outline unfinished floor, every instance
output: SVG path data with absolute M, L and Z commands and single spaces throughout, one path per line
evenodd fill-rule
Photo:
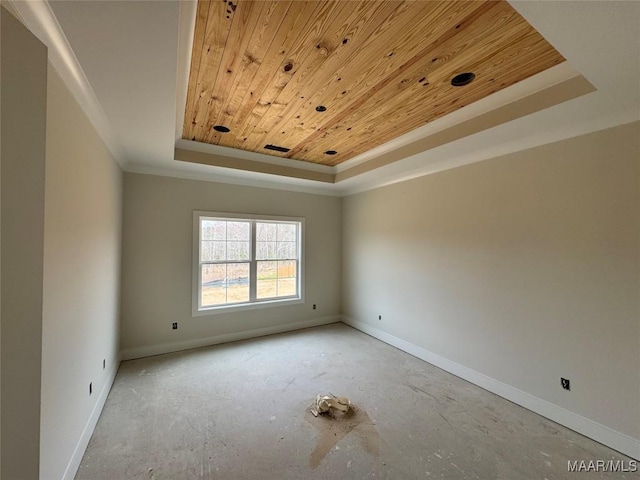
M 623 455 L 345 325 L 332 325 L 211 347 L 123 362 L 78 472 L 76 480 L 285 479 L 412 479 L 416 478 L 504 480 L 581 478 L 585 473 L 568 473 L 568 460 L 631 460 Z M 351 415 L 341 419 L 314 418 L 308 411 L 318 392 L 348 396 L 356 408 Z M 637 473 L 588 473 L 588 478 L 640 478 Z

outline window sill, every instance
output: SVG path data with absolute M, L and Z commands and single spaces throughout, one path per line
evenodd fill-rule
M 192 317 L 203 316 L 227 313 L 233 313 L 242 311 L 273 307 L 298 304 L 304 303 L 304 299 L 300 297 L 294 297 L 292 298 L 288 298 L 268 300 L 249 303 L 243 303 L 231 305 L 225 305 L 214 307 L 206 307 L 195 310 L 192 311 Z

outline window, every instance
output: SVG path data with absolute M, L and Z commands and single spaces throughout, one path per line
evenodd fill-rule
M 214 313 L 231 309 L 254 308 L 268 304 L 297 303 L 302 302 L 302 249 L 303 219 L 286 217 L 247 216 L 234 214 L 194 212 L 194 263 L 193 314 L 198 315 Z

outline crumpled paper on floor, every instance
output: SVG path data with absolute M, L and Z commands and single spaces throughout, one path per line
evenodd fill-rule
M 316 417 L 320 414 L 329 413 L 333 409 L 346 413 L 349 409 L 351 404 L 350 400 L 346 397 L 339 397 L 332 394 L 328 395 L 321 395 L 319 394 L 316 399 L 315 403 L 311 409 L 311 413 Z

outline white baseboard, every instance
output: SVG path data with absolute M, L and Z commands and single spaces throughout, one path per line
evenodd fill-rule
M 640 460 L 640 440 L 634 438 L 525 392 L 481 373 L 459 364 L 365 323 L 343 316 L 342 321 L 344 323 L 444 370 L 534 412 L 637 460 Z
M 334 315 L 311 320 L 291 323 L 256 329 L 202 338 L 193 339 L 169 343 L 125 349 L 121 351 L 120 356 L 122 360 L 128 360 L 162 354 L 225 343 L 259 337 L 269 335 L 340 322 L 343 318 L 339 315 Z
M 86 424 L 76 446 L 62 478 L 62 480 L 74 480 L 82 459 L 98 421 L 109 393 L 114 381 L 120 364 L 119 358 L 108 373 L 106 381 L 100 393 L 96 403 Z

